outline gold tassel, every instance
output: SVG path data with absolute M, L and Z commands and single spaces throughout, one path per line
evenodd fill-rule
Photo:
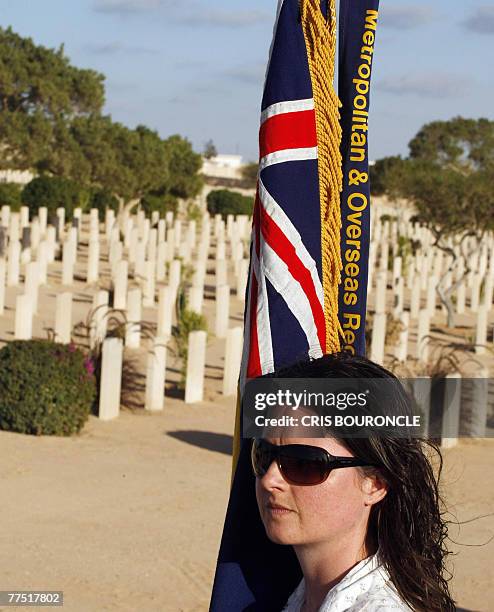
M 341 273 L 342 265 L 340 247 L 341 216 L 340 201 L 340 193 L 342 189 L 342 161 L 340 149 L 342 134 L 339 109 L 342 106 L 333 86 L 335 67 L 336 39 L 336 13 L 335 0 L 328 0 L 328 19 L 324 17 L 320 7 L 320 0 L 300 0 L 301 18 L 307 52 L 314 99 L 316 123 L 321 216 L 321 244 L 325 317 L 326 327 L 326 354 L 340 351 L 340 336 L 342 332 L 338 317 L 338 287 L 341 281 Z

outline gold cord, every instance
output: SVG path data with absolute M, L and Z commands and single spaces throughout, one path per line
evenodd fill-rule
M 326 354 L 340 351 L 340 336 L 342 332 L 338 317 L 338 297 L 342 266 L 340 246 L 341 217 L 340 198 L 342 187 L 342 159 L 340 149 L 342 134 L 339 110 L 341 103 L 334 89 L 335 56 L 336 50 L 336 13 L 335 0 L 328 0 L 328 19 L 321 12 L 320 0 L 300 0 L 301 18 L 308 58 L 315 107 L 321 216 L 321 244 L 325 318 L 326 326 Z

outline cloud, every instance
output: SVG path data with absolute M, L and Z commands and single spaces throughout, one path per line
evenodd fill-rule
M 250 85 L 262 85 L 265 73 L 265 64 L 256 64 L 249 66 L 239 66 L 226 70 L 223 74 L 228 78 L 235 81 Z
M 430 7 L 409 5 L 395 7 L 384 7 L 381 12 L 381 26 L 401 30 L 407 30 L 415 28 L 428 23 L 434 19 L 435 13 Z
M 124 14 L 144 12 L 151 10 L 155 10 L 165 6 L 168 2 L 161 0 L 95 0 L 93 4 L 93 9 L 97 12 L 105 13 Z
M 468 19 L 463 22 L 463 26 L 467 29 L 474 32 L 482 34 L 494 34 L 494 6 L 485 6 L 481 7 L 478 7 L 474 14 L 471 15 Z
M 255 25 L 270 21 L 270 16 L 267 12 L 256 10 L 228 10 L 205 8 L 204 3 L 194 0 L 94 0 L 93 7 L 95 12 L 120 15 L 141 14 L 166 11 L 167 18 L 178 24 L 197 27 L 224 27 L 237 28 Z
M 128 45 L 118 41 L 112 41 L 114 42 L 102 43 L 101 44 L 95 43 L 87 44 L 86 49 L 91 53 L 97 55 L 102 55 L 106 56 L 119 54 L 121 53 L 144 54 L 148 55 L 155 53 L 155 50 L 143 46 L 135 45 Z
M 455 75 L 439 73 L 435 74 L 417 75 L 390 77 L 381 80 L 376 83 L 376 89 L 384 92 L 402 96 L 413 95 L 429 98 L 444 99 L 444 98 L 461 96 L 466 95 L 473 82 L 470 77 L 463 75 Z
M 242 27 L 255 25 L 269 21 L 270 18 L 267 12 L 255 10 L 242 10 L 238 11 L 206 9 L 198 9 L 190 10 L 190 8 L 178 15 L 176 21 L 185 25 L 196 26 Z

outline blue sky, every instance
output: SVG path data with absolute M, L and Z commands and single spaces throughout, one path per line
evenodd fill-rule
M 57 47 L 62 43 L 74 64 L 95 69 L 106 75 L 107 100 L 105 109 L 114 119 L 132 127 L 140 123 L 157 130 L 164 137 L 177 132 L 189 138 L 197 150 L 202 150 L 205 141 L 212 138 L 221 152 L 242 154 L 246 159 L 257 159 L 257 135 L 262 84 L 277 0 L 84 0 L 0 0 L 2 26 L 11 25 L 18 33 L 46 46 Z M 381 0 L 380 21 L 374 63 L 370 132 L 371 159 L 398 153 L 406 154 L 408 142 L 425 122 L 459 116 L 494 118 L 494 83 L 492 77 L 494 53 L 494 3 L 452 0 L 423 1 Z

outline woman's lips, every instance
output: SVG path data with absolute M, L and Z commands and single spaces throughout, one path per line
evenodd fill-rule
M 266 507 L 269 513 L 273 515 L 278 516 L 284 515 L 293 512 L 292 510 L 288 508 L 278 504 L 268 503 Z

